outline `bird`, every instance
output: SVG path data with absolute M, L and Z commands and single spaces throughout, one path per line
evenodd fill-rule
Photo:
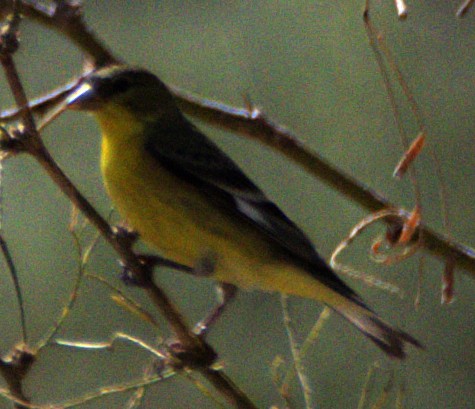
M 87 111 L 97 119 L 102 134 L 100 166 L 105 188 L 121 217 L 137 232 L 143 240 L 163 257 L 192 268 L 219 282 L 233 285 L 239 288 L 281 293 L 315 300 L 327 305 L 352 324 L 391 358 L 402 359 L 406 357 L 406 343 L 418 348 L 423 348 L 420 342 L 407 333 L 383 321 L 332 269 L 318 253 L 307 235 L 241 170 L 239 166 L 189 120 L 180 110 L 170 90 L 156 75 L 145 69 L 133 66 L 118 64 L 97 69 L 88 75 L 67 98 L 67 107 L 72 110 Z

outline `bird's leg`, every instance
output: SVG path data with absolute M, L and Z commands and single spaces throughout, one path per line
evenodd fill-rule
M 215 271 L 217 261 L 217 257 L 215 253 L 211 251 L 207 251 L 202 255 L 201 255 L 199 259 L 195 262 L 192 273 L 197 277 L 209 277 L 213 275 Z
M 217 257 L 214 253 L 210 252 L 204 255 L 198 260 L 193 268 L 159 256 L 150 254 L 138 254 L 141 263 L 148 267 L 148 271 L 152 272 L 155 267 L 167 267 L 199 277 L 203 277 L 212 276 L 215 270 Z M 238 288 L 231 284 L 221 282 L 217 284 L 217 292 L 218 304 L 209 312 L 207 316 L 195 325 L 194 332 L 201 337 L 205 337 L 209 331 L 211 326 L 217 321 L 224 311 L 226 306 L 235 296 Z M 122 242 L 126 246 L 133 247 L 139 236 L 137 232 L 124 225 L 114 227 L 114 231 L 116 238 Z M 129 270 L 125 264 L 122 271 L 121 278 L 126 284 L 140 286 L 140 283 L 131 275 Z
M 160 267 L 166 267 L 174 269 L 178 271 L 194 274 L 194 269 L 190 267 L 162 257 L 157 255 L 147 254 L 138 254 L 139 259 L 143 264 L 147 265 L 151 268 Z
M 220 282 L 217 283 L 217 298 L 218 304 L 208 313 L 206 317 L 197 323 L 194 328 L 194 332 L 201 337 L 205 337 L 213 324 L 217 321 L 224 311 L 227 304 L 234 298 L 238 288 L 231 284 Z M 195 264 L 193 270 L 193 275 L 200 277 L 211 277 L 215 272 L 218 257 L 214 252 L 209 251 L 203 254 Z
M 209 331 L 211 327 L 220 317 L 224 311 L 227 305 L 235 296 L 237 292 L 237 287 L 232 284 L 219 282 L 217 285 L 217 294 L 218 304 L 209 312 L 207 316 L 196 324 L 194 328 L 194 332 L 201 337 L 205 337 Z

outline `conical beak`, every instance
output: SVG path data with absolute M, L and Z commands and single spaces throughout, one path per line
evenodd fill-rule
M 92 85 L 87 82 L 83 82 L 70 94 L 66 100 L 67 108 L 74 110 L 81 110 L 92 111 L 98 109 L 100 106 L 100 99 L 96 91 Z

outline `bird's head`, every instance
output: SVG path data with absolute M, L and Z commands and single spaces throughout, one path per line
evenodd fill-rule
M 142 119 L 155 118 L 171 118 L 180 113 L 172 95 L 164 83 L 157 77 L 148 71 L 143 69 L 126 66 L 112 66 L 97 70 L 88 75 L 69 96 L 67 101 L 68 109 L 90 111 L 96 114 L 106 111 L 110 113 L 117 112 L 126 112 L 131 115 Z

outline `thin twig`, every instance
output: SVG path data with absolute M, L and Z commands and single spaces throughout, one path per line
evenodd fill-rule
M 391 371 L 389 375 L 389 379 L 384 387 L 375 403 L 371 406 L 371 409 L 382 409 L 389 397 L 389 393 L 391 392 L 394 387 L 394 375 L 392 371 Z
M 367 398 L 373 387 L 374 386 L 373 381 L 373 376 L 376 370 L 380 368 L 380 364 L 378 361 L 374 361 L 369 367 L 366 375 L 364 384 L 361 392 L 360 397 L 358 404 L 357 409 L 363 409 L 367 400 Z
M 13 62 L 12 54 L 19 48 L 18 31 L 21 19 L 18 2 L 14 0 L 11 14 L 5 23 L 1 28 L 0 37 L 0 62 L 4 67 L 9 85 L 18 87 L 12 92 L 19 108 L 21 118 L 23 118 L 25 124 L 34 126 L 34 122 L 31 116 L 28 115 L 27 100 Z M 7 384 L 12 395 L 16 398 L 27 402 L 27 400 L 23 393 L 23 388 L 22 381 L 30 369 L 35 359 L 34 353 L 29 350 L 26 343 L 22 343 L 13 348 L 10 357 L 0 359 L 0 372 Z M 17 275 L 14 265 L 6 244 L 2 236 L 2 250 L 5 257 L 14 281 L 18 299 L 20 303 L 23 337 L 26 340 L 26 327 L 24 319 L 23 302 Z M 20 403 L 14 403 L 14 408 L 22 409 L 26 406 Z
M 294 362 L 293 366 L 289 368 L 285 374 L 281 383 L 281 389 L 289 385 L 296 371 L 299 378 L 307 406 L 310 407 L 312 403 L 312 399 L 311 395 L 314 393 L 308 384 L 308 380 L 303 372 L 304 369 L 302 363 L 304 360 L 308 351 L 318 338 L 325 324 L 330 317 L 331 311 L 329 307 L 325 306 L 305 339 L 299 348 L 293 337 L 293 330 L 288 312 L 283 304 L 284 318 L 284 322 L 289 338 Z
M 99 342 L 79 341 L 73 341 L 62 339 L 56 339 L 54 343 L 60 346 L 70 347 L 87 350 L 112 350 L 118 341 L 127 341 L 146 350 L 159 359 L 173 359 L 173 357 L 169 357 L 165 355 L 159 350 L 151 346 L 139 338 L 122 332 L 115 332 L 108 341 Z
M 370 20 L 369 5 L 369 0 L 366 3 L 366 8 L 364 16 L 365 26 L 369 40 L 380 69 L 398 126 L 405 150 L 407 153 L 407 138 L 404 132 L 388 75 L 381 56 L 380 52 L 384 55 L 390 67 L 395 74 L 398 82 L 408 102 L 419 129 L 419 136 L 425 137 L 427 133 L 423 115 L 418 103 L 395 59 L 383 36 L 378 32 Z M 448 190 L 439 159 L 435 150 L 433 144 L 429 144 L 428 148 L 435 170 L 436 177 L 439 187 L 439 195 L 441 206 L 441 213 L 445 235 L 448 240 L 453 240 L 451 232 L 450 213 L 450 208 L 448 198 Z M 451 276 L 450 280 L 453 284 L 454 278 L 453 272 L 455 267 L 454 255 L 450 254 L 445 257 L 445 276 Z M 421 209 L 421 194 L 417 182 L 415 167 L 410 167 L 411 177 L 415 189 L 416 197 L 416 203 Z M 444 289 L 448 288 L 447 292 L 451 292 L 451 286 L 445 287 L 443 282 L 442 297 L 444 301 Z M 418 237 L 419 241 L 424 242 L 423 231 Z M 376 41 L 379 43 L 380 51 L 376 45 Z
M 84 395 L 76 398 L 54 404 L 32 404 L 25 400 L 19 399 L 8 391 L 2 388 L 0 390 L 0 395 L 15 403 L 23 405 L 22 407 L 30 409 L 46 409 L 59 408 L 64 409 L 76 407 L 98 399 L 102 399 L 109 395 L 131 391 L 141 387 L 147 386 L 164 380 L 164 379 L 174 375 L 172 371 L 170 374 L 156 375 L 146 379 L 142 379 L 131 381 L 121 384 L 102 387 L 96 391 Z
M 0 246 L 2 253 L 4 257 L 14 285 L 16 296 L 18 302 L 20 314 L 20 319 L 22 335 L 22 343 L 26 344 L 28 339 L 27 335 L 26 320 L 26 315 L 24 307 L 24 303 L 21 288 L 18 277 L 17 270 L 7 244 L 3 236 L 0 233 Z
M 365 30 L 368 38 L 369 43 L 378 66 L 389 101 L 404 152 L 407 153 L 409 148 L 409 141 L 402 121 L 402 117 L 396 99 L 393 87 L 391 83 L 388 70 L 384 62 L 383 55 L 384 55 L 390 66 L 398 75 L 399 81 L 403 89 L 406 84 L 395 62 L 385 44 L 381 35 L 377 32 L 370 19 L 369 6 L 370 2 L 367 0 L 363 17 Z M 410 178 L 414 193 L 415 201 L 415 205 L 419 210 L 419 214 L 422 210 L 422 205 L 421 192 L 418 181 L 416 166 L 409 166 L 409 172 Z M 424 233 L 421 229 L 417 235 L 418 244 L 424 243 Z M 420 133 L 425 134 L 422 123 Z M 408 97 L 411 101 L 412 94 L 408 91 Z M 414 99 L 414 108 L 418 109 Z M 419 120 L 419 115 L 415 117 Z M 402 3 L 405 9 L 405 4 Z
M 300 349 L 300 358 L 304 360 L 309 349 L 315 342 L 318 338 L 324 326 L 328 320 L 331 315 L 331 311 L 330 307 L 324 306 L 320 313 L 320 314 L 317 320 L 314 324 L 306 338 L 303 342 Z
M 81 284 L 85 273 L 85 269 L 90 255 L 94 247 L 95 247 L 99 240 L 100 235 L 97 233 L 88 247 L 84 250 L 79 237 L 72 229 L 71 231 L 77 252 L 78 262 L 77 272 L 73 287 L 66 303 L 63 308 L 60 316 L 51 328 L 47 332 L 37 344 L 37 351 L 39 351 L 50 343 L 50 342 L 57 333 L 73 308 L 78 298 L 79 290 Z
M 139 303 L 134 300 L 119 288 L 113 284 L 103 277 L 92 273 L 87 273 L 86 277 L 97 281 L 109 288 L 114 293 L 111 297 L 115 303 L 128 311 L 133 313 L 138 316 L 144 321 L 150 324 L 159 330 L 160 326 L 158 321 L 154 318 L 152 314 L 145 310 Z
M 425 262 L 426 258 L 424 254 L 422 254 L 419 259 L 418 267 L 417 272 L 417 284 L 416 293 L 414 299 L 414 309 L 417 311 L 420 305 L 422 296 L 422 285 L 423 281 L 424 273 Z
M 398 386 L 396 394 L 395 409 L 404 409 L 404 402 L 406 391 L 406 386 L 404 378 Z
M 52 91 L 49 91 L 46 95 L 33 99 L 28 102 L 28 106 L 33 115 L 42 117 L 48 112 L 56 106 L 76 87 L 83 76 L 80 77 Z M 15 121 L 20 118 L 20 110 L 14 106 L 13 108 L 1 111 L 0 120 L 4 123 Z
M 294 365 L 293 366 L 297 374 L 301 388 L 305 403 L 305 409 L 311 409 L 314 407 L 313 400 L 313 391 L 309 384 L 301 356 L 300 347 L 295 337 L 295 331 L 292 325 L 292 321 L 289 310 L 288 299 L 288 295 L 282 294 L 280 298 L 283 314 L 284 327 L 285 327 L 289 341 L 293 361 Z M 287 385 L 289 381 L 284 380 L 283 386 Z
M 428 135 L 422 111 L 400 68 L 399 67 L 393 54 L 384 40 L 383 36 L 378 34 L 370 19 L 369 9 L 367 11 L 365 21 L 369 39 L 376 58 L 388 92 L 397 123 L 401 121 L 394 98 L 391 86 L 384 65 L 381 60 L 381 57 L 375 43 L 377 41 L 382 52 L 386 58 L 390 67 L 395 74 L 398 82 L 408 102 L 419 129 L 419 135 Z M 447 238 L 452 241 L 450 219 L 450 209 L 448 199 L 448 190 L 438 157 L 432 143 L 428 145 L 429 153 L 432 159 L 437 181 L 439 186 L 439 194 L 441 206 L 441 212 L 445 234 Z M 411 166 L 412 172 L 412 177 L 416 195 L 416 204 L 421 205 L 421 194 L 417 184 L 415 168 Z M 403 130 L 401 134 L 405 151 L 407 150 L 409 144 Z M 402 123 L 397 127 L 402 129 Z M 369 7 L 369 0 L 366 5 Z M 423 239 L 423 235 L 419 238 Z

